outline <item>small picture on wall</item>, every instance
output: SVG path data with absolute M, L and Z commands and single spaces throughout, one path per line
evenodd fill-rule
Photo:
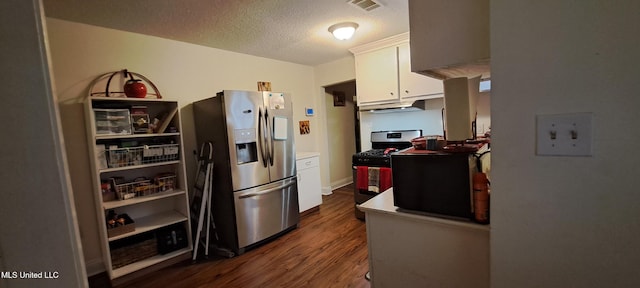
M 257 82 L 258 84 L 258 91 L 271 91 L 271 83 L 269 82 Z
M 304 135 L 305 134 L 309 134 L 310 132 L 310 124 L 308 120 L 303 120 L 305 121 L 299 121 L 299 124 L 300 134 Z
M 345 93 L 341 91 L 334 91 L 333 94 L 334 106 L 345 106 Z

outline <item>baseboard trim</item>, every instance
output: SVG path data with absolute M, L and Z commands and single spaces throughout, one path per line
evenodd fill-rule
M 96 275 L 101 273 L 106 272 L 102 259 L 98 258 L 99 259 L 94 259 L 86 261 L 85 260 L 86 272 L 88 277 Z
M 316 212 L 320 210 L 320 206 L 317 206 L 310 208 L 300 213 L 300 218 L 302 218 L 308 216 L 308 215 Z
M 184 253 L 179 255 L 148 267 L 144 268 L 111 280 L 113 287 L 130 287 L 132 282 L 138 279 L 142 278 L 147 277 L 152 273 L 167 267 L 175 265 L 179 263 L 184 263 L 185 266 L 187 262 L 188 263 L 192 263 L 191 258 L 193 253 L 189 252 Z
M 347 177 L 331 183 L 331 189 L 334 190 L 348 185 L 353 183 L 353 178 L 351 177 Z
M 330 187 L 322 187 L 321 191 L 322 195 L 329 195 L 333 194 L 332 189 L 332 187 L 328 186 Z

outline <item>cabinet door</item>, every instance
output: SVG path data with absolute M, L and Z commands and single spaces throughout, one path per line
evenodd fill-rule
M 399 100 L 398 89 L 398 83 L 397 48 L 394 46 L 380 49 L 356 55 L 355 58 L 356 71 L 357 101 L 358 106 L 362 105 L 393 102 Z
M 302 159 L 297 161 L 298 173 L 298 189 L 299 211 L 302 212 L 319 205 L 322 203 L 320 173 L 318 163 L 319 165 L 319 157 L 311 157 L 313 158 Z
M 442 81 L 437 79 L 416 73 L 411 72 L 411 57 L 409 43 L 403 43 L 398 46 L 399 78 L 400 94 L 402 98 L 413 98 L 417 97 L 422 98 L 428 98 L 443 97 L 443 85 Z

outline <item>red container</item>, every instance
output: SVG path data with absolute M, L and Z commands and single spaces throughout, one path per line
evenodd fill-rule
M 412 138 L 411 142 L 413 146 L 416 150 L 426 150 L 427 145 L 427 141 L 425 137 L 418 137 L 413 139 Z
M 142 80 L 133 80 L 133 79 L 127 81 L 124 86 L 124 92 L 127 97 L 134 98 L 145 98 L 147 93 L 147 89 L 143 82 L 139 82 Z

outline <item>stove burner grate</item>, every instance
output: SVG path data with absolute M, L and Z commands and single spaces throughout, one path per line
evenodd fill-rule
M 390 167 L 390 154 L 384 154 L 386 149 L 373 149 L 370 150 L 354 154 L 352 158 L 352 162 L 354 166 L 371 166 L 386 167 Z

